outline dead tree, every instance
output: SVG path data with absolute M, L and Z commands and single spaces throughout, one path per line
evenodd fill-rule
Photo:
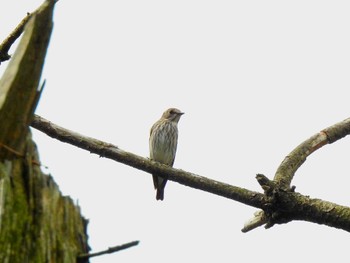
M 296 220 L 302 220 L 350 231 L 350 208 L 319 199 L 314 199 L 295 191 L 295 187 L 291 185 L 295 173 L 309 155 L 321 147 L 334 142 L 350 134 L 350 118 L 325 129 L 306 140 L 289 153 L 277 170 L 275 176 L 272 180 L 261 174 L 255 176 L 264 191 L 257 192 L 217 181 L 185 171 L 169 167 L 123 150 L 109 143 L 85 136 L 61 127 L 33 114 L 44 85 L 39 88 L 40 77 L 52 28 L 52 13 L 56 0 L 47 0 L 37 11 L 28 15 L 16 29 L 0 46 L 0 62 L 11 58 L 8 54 L 9 47 L 24 29 L 24 35 L 0 82 L 0 119 L 1 123 L 0 138 L 0 262 L 76 262 L 87 262 L 89 257 L 112 252 L 138 244 L 137 241 L 108 249 L 98 253 L 88 254 L 87 234 L 86 233 L 87 221 L 81 216 L 79 207 L 75 205 L 69 197 L 62 196 L 57 186 L 51 177 L 42 173 L 40 169 L 40 161 L 29 130 L 29 125 L 54 138 L 99 155 L 144 171 L 151 174 L 156 173 L 178 183 L 243 203 L 260 209 L 241 231 L 246 232 L 264 224 L 267 228 L 277 224 L 287 223 Z
M 52 15 L 55 2 L 52 0 L 48 0 L 36 11 L 28 16 L 0 46 L 1 61 L 11 58 L 8 54 L 9 47 L 22 32 L 25 23 L 27 23 L 22 39 L 0 82 L 0 121 L 1 125 L 0 134 L 0 262 L 22 263 L 27 262 L 76 262 L 78 255 L 88 252 L 86 228 L 88 223 L 81 215 L 79 207 L 73 203 L 70 197 L 62 196 L 58 187 L 50 175 L 44 174 L 40 168 L 40 162 L 35 144 L 32 140 L 29 128 L 43 85 L 39 86 L 40 77 L 52 29 Z

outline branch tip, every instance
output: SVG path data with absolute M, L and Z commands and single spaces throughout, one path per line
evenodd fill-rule
M 240 230 L 244 233 L 246 233 L 254 229 L 263 225 L 267 222 L 267 219 L 263 210 L 259 210 L 254 213 L 254 217 L 245 223 L 243 229 Z
M 84 260 L 88 259 L 92 257 L 101 256 L 101 255 L 114 253 L 128 248 L 138 245 L 140 241 L 133 241 L 128 243 L 112 247 L 110 247 L 107 249 L 106 250 L 94 253 L 90 253 L 78 255 L 77 260 L 78 262 L 82 262 Z
M 273 182 L 264 175 L 262 174 L 258 174 L 257 173 L 256 178 L 258 182 L 265 192 L 268 191 L 272 190 L 275 186 Z

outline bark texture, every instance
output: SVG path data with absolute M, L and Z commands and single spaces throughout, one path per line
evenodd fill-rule
M 38 102 L 43 85 L 39 88 L 41 74 L 52 29 L 52 18 L 55 0 L 47 0 L 31 15 L 25 27 L 23 36 L 5 72 L 0 81 L 0 201 L 0 262 L 20 263 L 33 262 L 68 263 L 77 262 L 77 256 L 88 252 L 86 228 L 88 222 L 80 215 L 80 208 L 68 197 L 63 196 L 51 176 L 43 173 L 40 168 L 40 163 L 35 145 L 31 138 L 29 125 L 33 117 L 33 113 Z M 86 259 L 79 262 L 87 262 Z
M 323 224 L 350 232 L 350 208 L 326 201 L 318 199 L 314 199 L 296 192 L 294 187 L 289 186 L 295 172 L 311 153 L 323 146 L 347 136 L 350 132 L 350 118 L 325 129 L 303 142 L 286 157 L 277 170 L 278 177 L 273 180 L 269 180 L 266 176 L 259 174 L 255 177 L 264 191 L 264 194 L 240 187 L 231 185 L 182 170 L 173 168 L 150 160 L 129 152 L 123 150 L 109 143 L 98 140 L 69 130 L 59 126 L 39 116 L 35 115 L 31 125 L 33 127 L 60 141 L 65 142 L 99 155 L 125 164 L 152 174 L 156 173 L 160 176 L 167 176 L 168 180 L 177 182 L 181 184 L 205 191 L 249 205 L 263 210 L 256 213 L 253 218 L 243 227 L 242 231 L 247 232 L 259 226 L 265 225 L 266 229 L 274 225 L 285 223 L 295 220 L 303 220 L 316 223 Z M 337 134 L 332 141 L 328 138 L 328 134 Z
M 80 209 L 70 198 L 62 195 L 58 187 L 51 176 L 45 174 L 41 171 L 36 147 L 29 133 L 26 140 L 26 153 L 25 158 L 21 157 L 8 161 L 4 161 L 0 163 L 0 262 L 22 263 L 25 262 L 44 262 L 57 263 L 61 262 L 68 263 L 76 262 L 76 258 L 80 254 L 88 252 L 86 228 L 88 222 L 81 216 Z

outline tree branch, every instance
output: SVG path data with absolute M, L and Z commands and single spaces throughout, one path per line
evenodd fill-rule
M 28 21 L 31 16 L 31 14 L 29 13 L 27 13 L 26 17 L 22 19 L 22 20 L 17 26 L 8 36 L 0 45 L 0 63 L 9 60 L 11 57 L 8 53 L 9 50 L 15 41 L 17 40 L 24 30 L 24 28 Z
M 289 188 L 294 175 L 297 170 L 305 161 L 307 157 L 317 150 L 323 146 L 334 142 L 350 134 L 350 118 L 349 118 L 325 129 L 309 138 L 294 149 L 291 153 L 287 155 L 278 168 L 275 175 L 274 180 L 277 183 L 282 187 L 287 189 Z
M 85 136 L 61 127 L 39 116 L 35 115 L 33 120 L 31 126 L 43 132 L 51 137 L 89 151 L 98 155 L 104 157 L 117 161 L 149 173 L 156 173 L 161 176 L 165 176 L 170 180 L 188 186 L 241 202 L 248 205 L 259 208 L 263 208 L 264 204 L 264 195 L 260 193 L 241 188 L 217 181 L 201 176 L 178 169 L 173 168 L 150 160 L 126 151 L 122 150 L 116 146 L 90 137 Z
M 135 246 L 139 244 L 139 241 L 133 241 L 122 245 L 111 247 L 110 247 L 106 250 L 94 253 L 92 253 L 82 254 L 77 257 L 77 262 L 84 262 L 84 260 L 94 257 L 99 256 L 106 254 L 109 254 L 117 252 Z
M 290 187 L 291 182 L 297 169 L 305 162 L 307 157 L 323 146 L 334 142 L 350 134 L 350 117 L 325 129 L 309 138 L 298 146 L 289 154 L 285 158 L 277 169 L 273 182 L 269 181 L 266 177 L 257 175 L 257 179 L 265 191 L 267 195 L 273 195 L 272 191 L 278 191 L 276 186 L 287 191 L 294 192 L 294 187 Z M 247 232 L 261 225 L 265 224 L 268 220 L 268 216 L 266 216 L 264 212 L 260 211 L 259 213 L 255 213 L 253 218 L 248 222 L 247 222 L 242 230 L 243 232 Z M 268 227 L 274 224 L 270 222 L 265 226 Z
M 51 137 L 89 151 L 99 155 L 125 164 L 149 173 L 156 173 L 178 183 L 228 198 L 264 210 L 264 213 L 260 212 L 256 213 L 256 220 L 250 220 L 241 231 L 246 232 L 258 226 L 265 224 L 266 229 L 277 223 L 279 224 L 286 223 L 292 220 L 303 220 L 326 225 L 342 229 L 350 232 L 350 208 L 318 199 L 314 199 L 294 192 L 294 188 L 289 188 L 281 187 L 276 180 L 272 181 L 263 175 L 257 174 L 257 180 L 264 190 L 264 194 L 227 184 L 181 170 L 170 167 L 122 150 L 111 144 L 89 137 L 85 136 L 61 127 L 39 116 L 35 115 L 33 120 L 31 126 L 45 133 Z M 301 145 L 296 148 L 301 148 L 303 154 L 300 158 L 303 160 L 314 151 L 328 142 L 332 142 L 345 136 L 344 130 L 350 131 L 350 118 L 343 122 L 326 129 L 322 132 L 304 142 L 308 147 Z M 297 159 L 296 153 L 293 152 L 286 158 Z M 295 169 L 295 165 L 290 170 L 286 169 L 287 176 Z M 281 164 L 284 165 L 288 160 Z M 303 162 L 299 163 L 299 167 Z M 281 174 L 284 170 L 280 170 Z

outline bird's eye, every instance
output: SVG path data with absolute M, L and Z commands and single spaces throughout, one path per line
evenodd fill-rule
M 174 110 L 170 110 L 170 114 L 175 114 L 175 111 Z

